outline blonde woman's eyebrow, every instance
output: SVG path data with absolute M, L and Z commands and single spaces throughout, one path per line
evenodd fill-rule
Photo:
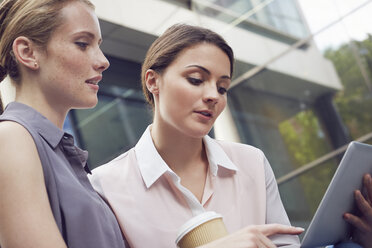
M 72 35 L 77 36 L 88 36 L 90 38 L 94 39 L 95 37 L 96 36 L 92 33 L 88 31 L 78 31 L 76 32 Z
M 74 33 L 74 36 L 88 36 L 90 39 L 94 40 L 96 37 L 96 35 L 88 31 L 82 31 Z M 102 43 L 102 38 L 100 37 L 98 37 L 98 40 L 99 44 Z

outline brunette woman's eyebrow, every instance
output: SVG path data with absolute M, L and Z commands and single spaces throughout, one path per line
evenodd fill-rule
M 209 75 L 211 74 L 209 70 L 202 66 L 198 65 L 190 65 L 186 66 L 186 68 L 195 67 L 200 69 Z M 222 75 L 224 76 L 220 76 L 222 77 L 220 78 L 227 79 L 231 80 L 231 77 L 226 75 Z
M 211 74 L 209 70 L 199 65 L 187 65 L 189 66 L 185 66 L 187 67 L 185 68 L 196 67 L 207 73 L 209 76 Z

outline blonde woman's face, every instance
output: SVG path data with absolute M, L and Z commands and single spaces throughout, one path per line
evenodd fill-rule
M 40 66 L 40 84 L 43 92 L 49 103 L 51 103 L 62 108 L 87 108 L 95 106 L 97 102 L 98 83 L 102 78 L 102 72 L 108 68 L 109 63 L 103 54 L 100 48 L 101 40 L 101 33 L 97 17 L 93 9 L 83 3 L 77 2 L 71 2 L 61 10 L 61 15 L 63 19 L 63 24 L 54 31 L 48 43 L 46 51 L 40 58 L 38 62 Z
M 155 117 L 155 121 L 161 121 L 168 128 L 174 128 L 187 135 L 193 137 L 201 137 L 207 134 L 212 127 L 216 119 L 226 106 L 227 97 L 226 92 L 231 82 L 230 75 L 230 62 L 228 56 L 219 48 L 212 44 L 202 43 L 186 49 L 180 53 L 176 59 L 165 71 L 159 78 L 159 92 L 156 98 Z

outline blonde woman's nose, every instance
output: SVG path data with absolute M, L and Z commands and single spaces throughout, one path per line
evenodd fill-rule
M 101 72 L 105 71 L 110 65 L 110 64 L 108 60 L 103 53 L 101 49 L 99 49 L 96 59 L 95 70 L 97 70 Z

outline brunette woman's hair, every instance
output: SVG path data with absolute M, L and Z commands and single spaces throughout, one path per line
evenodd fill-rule
M 207 43 L 215 45 L 219 48 L 228 56 L 230 63 L 230 76 L 232 77 L 234 61 L 234 57 L 232 49 L 220 35 L 208 29 L 197 26 L 195 26 L 184 24 L 176 24 L 167 29 L 161 36 L 156 39 L 150 47 L 146 55 L 142 68 L 141 75 L 142 87 L 144 95 L 149 104 L 154 108 L 154 100 L 152 95 L 147 88 L 145 76 L 147 70 L 151 69 L 160 74 L 164 72 L 166 68 L 170 65 L 183 50 L 201 43 Z
M 3 110 L 3 105 L 2 101 L 1 92 L 0 93 L 0 116 L 2 114 L 4 109 Z

